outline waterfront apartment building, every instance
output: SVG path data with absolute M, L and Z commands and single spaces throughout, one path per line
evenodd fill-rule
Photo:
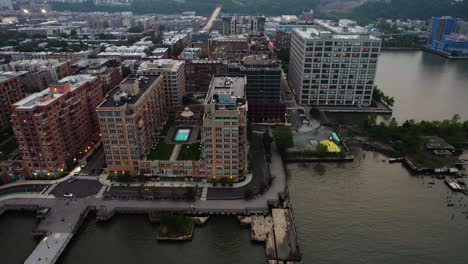
M 445 35 L 447 35 L 451 34 L 455 32 L 457 27 L 458 20 L 459 19 L 446 16 L 442 16 L 444 17 L 432 17 L 428 33 L 428 43 L 432 45 L 434 41 L 439 41 L 443 39 Z
M 206 178 L 215 178 L 228 177 L 236 181 L 245 175 L 247 156 L 246 148 L 247 142 L 247 114 L 248 108 L 245 93 L 247 78 L 243 75 L 215 75 L 212 80 L 205 102 L 205 111 L 203 119 L 203 129 L 202 136 L 203 150 L 202 154 L 205 162 Z
M 1 94 L 0 101 L 0 132 L 10 129 L 11 105 L 14 103 L 22 99 L 25 95 L 24 87 L 15 75 L 7 74 L 0 74 L 0 96 Z
M 248 56 L 243 59 L 242 64 L 231 64 L 229 67 L 229 73 L 245 75 L 247 80 L 246 89 L 246 97 L 249 104 L 248 115 L 249 120 L 253 122 L 281 122 L 284 120 L 285 108 L 285 104 L 281 102 L 281 82 L 282 70 L 278 61 L 269 59 L 265 56 Z
M 323 22 L 329 30 L 313 28 L 302 28 L 293 30 L 291 48 L 291 55 L 289 71 L 289 82 L 295 93 L 301 105 L 360 105 L 367 106 L 371 104 L 377 64 L 382 40 L 374 36 L 364 33 L 359 29 L 344 27 L 334 24 L 330 25 Z
M 160 59 L 162 60 L 150 61 L 144 61 L 139 67 L 137 74 L 148 75 L 163 76 L 163 84 L 167 106 L 170 108 L 182 104 L 182 98 L 185 94 L 186 90 L 185 75 L 185 63 L 184 61 L 169 59 Z
M 106 98 L 97 108 L 100 129 L 109 173 L 116 174 L 128 172 L 136 176 L 139 172 L 139 161 L 145 158 L 150 149 L 154 145 L 156 137 L 167 115 L 166 103 L 164 91 L 164 77 L 156 75 L 130 75 L 118 86 L 109 92 Z
M 53 178 L 61 176 L 68 161 L 80 159 L 100 140 L 97 115 L 95 109 L 103 99 L 103 95 L 98 77 L 87 75 L 74 75 L 61 79 L 58 83 L 49 85 L 47 89 L 30 95 L 12 105 L 12 127 L 18 143 L 18 147 L 25 165 L 32 178 Z

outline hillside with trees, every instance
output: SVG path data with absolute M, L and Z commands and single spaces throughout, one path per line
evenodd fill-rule
M 399 18 L 420 19 L 428 19 L 434 16 L 450 16 L 468 19 L 468 1 L 442 0 L 395 0 L 387 1 L 381 0 L 379 1 L 369 1 L 360 6 L 356 7 L 353 11 L 353 16 L 358 17 L 364 17 L 374 19 L 381 17 L 395 19 Z
M 183 1 L 147 0 L 135 0 L 130 7 L 121 7 L 95 6 L 92 0 L 90 0 L 84 3 L 74 4 L 56 2 L 52 2 L 53 10 L 60 11 L 70 10 L 80 12 L 105 11 L 110 12 L 131 11 L 137 14 L 146 14 L 150 13 L 169 14 L 180 13 L 184 11 L 196 11 L 201 15 L 209 15 L 218 3 L 223 5 L 223 12 L 228 13 L 234 13 L 256 15 L 270 15 L 299 14 L 303 11 L 316 8 L 321 0 L 258 0 L 254 1 L 242 0 L 235 1 L 227 0 L 187 0 Z

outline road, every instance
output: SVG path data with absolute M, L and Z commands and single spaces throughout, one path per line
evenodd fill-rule
M 83 168 L 82 169 L 80 174 L 87 175 L 95 175 L 95 176 L 99 175 L 100 170 L 106 166 L 104 151 L 102 147 L 102 145 L 88 160 L 87 165 Z
M 75 198 L 81 198 L 88 197 L 94 195 L 98 193 L 102 186 L 97 177 L 88 176 L 90 179 L 83 179 L 84 176 L 78 176 L 76 180 L 71 183 L 67 181 L 61 182 L 52 190 L 51 194 L 58 198 L 63 198 L 65 193 L 72 193 Z
M 211 29 L 213 25 L 214 20 L 216 19 L 220 12 L 222 7 L 221 5 L 220 5 L 216 7 L 211 16 L 207 22 L 207 23 L 202 30 L 203 31 L 207 32 L 211 31 Z

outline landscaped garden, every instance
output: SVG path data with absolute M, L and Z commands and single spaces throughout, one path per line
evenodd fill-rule
M 155 148 L 151 150 L 147 157 L 148 160 L 169 160 L 171 154 L 173 150 L 174 146 L 173 144 L 168 144 L 164 142 L 164 139 L 160 138 L 159 137 L 159 141 L 156 145 Z
M 183 144 L 178 155 L 177 160 L 200 160 L 201 155 L 200 144 L 198 141 L 197 143 L 189 144 Z

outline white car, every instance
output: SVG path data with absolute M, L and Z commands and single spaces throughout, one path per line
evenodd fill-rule
M 84 162 L 80 165 L 82 169 L 83 168 L 86 167 L 87 163 L 88 162 Z
M 72 198 L 75 196 L 71 193 L 66 193 L 65 192 L 64 197 L 68 198 Z

